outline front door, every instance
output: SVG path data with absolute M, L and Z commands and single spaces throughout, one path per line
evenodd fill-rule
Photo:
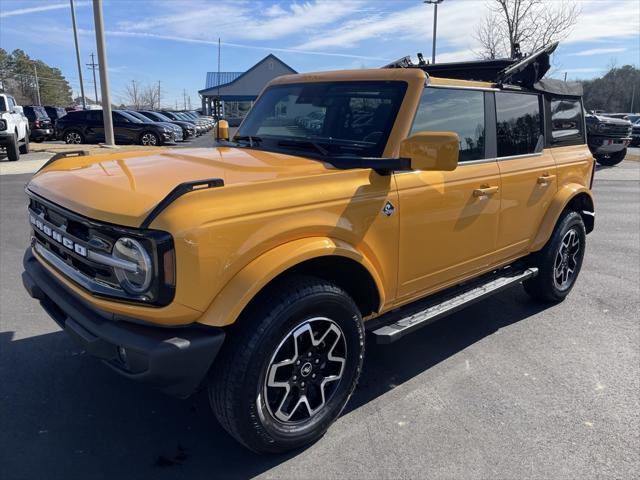
M 479 90 L 426 87 L 411 131 L 455 131 L 460 139 L 460 155 L 458 168 L 451 172 L 404 172 L 395 174 L 399 196 L 400 233 L 399 242 L 399 274 L 397 302 L 403 303 L 429 292 L 448 286 L 487 268 L 495 251 L 501 199 L 500 178 L 498 166 L 485 141 L 488 132 L 494 134 L 493 126 L 486 123 L 485 100 L 492 94 Z

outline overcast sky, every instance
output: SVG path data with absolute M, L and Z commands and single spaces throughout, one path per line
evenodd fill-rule
M 144 83 L 162 81 L 163 104 L 173 105 L 185 88 L 195 108 L 199 105 L 197 90 L 204 88 L 205 73 L 217 69 L 217 38 L 222 40 L 222 71 L 244 71 L 271 52 L 300 72 L 347 68 L 377 67 L 391 60 L 421 51 L 430 56 L 432 35 L 433 7 L 416 0 L 300 0 L 296 1 L 218 0 L 104 0 L 104 9 L 110 77 L 115 102 L 120 103 L 125 84 L 133 80 Z M 554 75 L 585 79 L 601 75 L 614 60 L 617 65 L 640 63 L 640 0 L 635 0 L 579 1 L 582 11 L 579 21 L 554 56 Z M 30 56 L 62 69 L 77 95 L 79 85 L 71 28 L 69 2 L 62 0 L 0 0 L 0 47 L 10 52 L 17 48 L 24 49 Z M 438 61 L 472 60 L 478 46 L 472 32 L 487 13 L 487 0 L 444 0 L 438 11 Z M 88 62 L 90 53 L 96 50 L 91 1 L 76 0 L 76 8 L 83 64 Z M 93 88 L 90 71 L 85 68 L 85 91 L 92 97 Z

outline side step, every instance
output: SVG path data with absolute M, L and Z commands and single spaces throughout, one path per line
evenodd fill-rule
M 381 344 L 391 343 L 411 332 L 434 321 L 512 286 L 534 277 L 538 274 L 538 268 L 532 267 L 525 270 L 499 274 L 481 283 L 459 287 L 454 294 L 428 305 L 423 309 L 404 316 L 396 320 L 390 319 L 390 323 L 384 324 L 372 332 L 376 339 L 376 343 Z M 393 311 L 390 316 L 396 317 Z

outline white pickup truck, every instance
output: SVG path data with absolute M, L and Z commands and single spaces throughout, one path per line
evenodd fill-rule
M 7 154 L 8 160 L 13 161 L 19 160 L 21 153 L 26 155 L 29 151 L 29 127 L 28 120 L 23 113 L 22 107 L 17 105 L 14 98 L 11 95 L 0 93 L 0 147 L 5 149 Z

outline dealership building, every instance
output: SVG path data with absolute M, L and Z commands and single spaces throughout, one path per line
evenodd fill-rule
M 257 97 L 268 82 L 278 76 L 298 73 L 272 53 L 244 72 L 207 72 L 205 88 L 199 91 L 202 101 L 202 112 L 208 115 L 213 115 L 216 101 L 220 103 L 223 117 L 230 120 L 232 124 L 244 117 Z

